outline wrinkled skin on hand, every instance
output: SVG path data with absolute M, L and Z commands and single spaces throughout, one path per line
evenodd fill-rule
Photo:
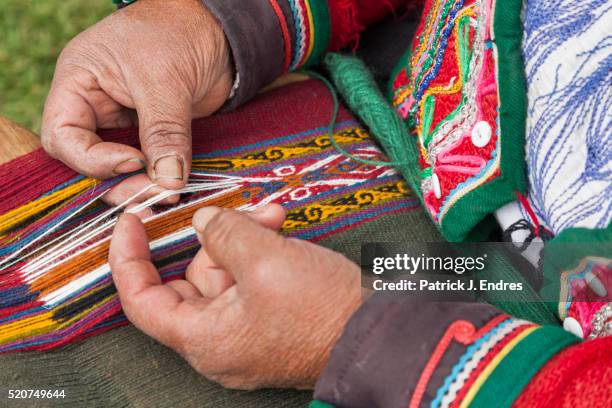
M 221 26 L 199 0 L 141 0 L 114 13 L 75 37 L 65 48 L 58 59 L 52 86 L 45 105 L 41 138 L 43 146 L 48 153 L 80 173 L 102 179 L 138 170 L 146 166 L 148 176 L 129 179 L 118 189 L 105 198 L 115 205 L 153 181 L 164 188 L 175 189 L 184 185 L 190 170 L 191 158 L 191 119 L 210 115 L 221 107 L 230 93 L 234 74 L 230 58 L 230 51 Z M 132 127 L 139 124 L 142 151 L 122 144 L 103 142 L 95 133 L 96 129 Z M 161 190 L 151 190 L 149 196 Z
M 110 262 L 115 283 L 126 315 L 135 326 L 179 353 L 202 375 L 227 387 L 247 389 L 266 387 L 312 388 L 329 358 L 329 354 L 349 318 L 361 303 L 360 274 L 358 266 L 339 254 L 308 242 L 284 237 L 276 232 L 285 218 L 281 206 L 270 205 L 257 212 L 248 214 L 211 207 L 199 210 L 192 220 L 202 247 L 187 270 L 186 278 L 163 284 L 157 271 L 151 262 L 146 233 L 138 218 L 129 214 L 123 215 L 115 228 L 110 249 Z

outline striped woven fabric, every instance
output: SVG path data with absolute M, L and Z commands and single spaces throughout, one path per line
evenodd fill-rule
M 193 122 L 194 160 L 187 193 L 181 195 L 181 202 L 172 208 L 153 205 L 154 215 L 144 221 L 150 238 L 154 261 L 165 281 L 180 277 L 198 248 L 197 240 L 190 226 L 192 214 L 201 206 L 212 205 L 248 210 L 269 202 L 277 202 L 285 206 L 288 216 L 281 230 L 286 235 L 316 241 L 387 215 L 411 211 L 419 207 L 419 202 L 392 168 L 357 163 L 338 153 L 330 144 L 326 129 L 332 110 L 331 98 L 326 88 L 314 81 L 304 81 L 267 93 L 240 110 Z M 125 323 L 106 260 L 110 234 L 120 208 L 110 208 L 98 198 L 122 178 L 102 182 L 78 175 L 39 150 L 0 167 L 0 312 L 0 352 L 50 349 L 112 328 Z M 375 160 L 386 160 L 367 133 L 346 110 L 341 109 L 334 139 L 353 155 Z M 137 129 L 102 132 L 102 138 L 137 146 Z
M 499 314 L 489 319 L 480 327 L 475 326 L 472 319 L 481 319 L 492 310 L 482 305 L 472 306 L 470 318 L 453 320 L 446 329 L 438 341 L 431 341 L 436 335 L 431 335 L 426 347 L 432 351 L 420 377 L 409 405 L 411 407 L 427 405 L 432 408 L 455 407 L 488 407 L 495 406 L 506 407 L 510 406 L 530 380 L 551 357 L 564 348 L 578 342 L 578 338 L 555 326 L 540 326 L 530 322 L 503 314 Z M 466 305 L 456 304 L 454 308 L 459 311 Z

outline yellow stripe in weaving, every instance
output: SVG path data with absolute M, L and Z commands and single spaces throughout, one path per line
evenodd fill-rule
M 8 324 L 4 326 L 0 326 L 0 345 L 13 341 L 42 335 L 62 329 L 81 319 L 94 310 L 99 308 L 115 298 L 115 296 L 110 296 L 94 304 L 75 315 L 71 318 L 64 321 L 53 320 L 54 312 L 50 311 L 45 313 Z M 78 301 L 87 296 L 75 298 L 74 302 Z
M 314 153 L 332 148 L 330 137 L 326 134 L 317 136 L 309 145 L 305 146 L 300 144 L 270 148 L 245 155 L 226 158 L 210 158 L 194 159 L 191 165 L 195 168 L 208 169 L 241 169 L 269 163 Z M 355 143 L 369 138 L 369 134 L 361 128 L 351 127 L 334 133 L 334 138 L 337 143 L 342 144 Z
M 308 50 L 304 59 L 304 61 L 307 61 L 310 56 L 311 55 L 314 48 L 315 40 L 315 29 L 313 17 L 310 6 L 309 1 L 305 1 L 306 9 L 307 9 L 308 21 L 310 28 L 310 37 L 309 46 Z
M 4 233 L 12 227 L 52 206 L 86 190 L 98 184 L 98 180 L 87 178 L 65 188 L 31 202 L 25 205 L 14 209 L 0 216 L 0 233 Z
M 517 344 L 540 327 L 533 327 L 528 329 L 527 329 L 507 344 L 492 360 L 478 377 L 470 389 L 461 403 L 459 408 L 467 408 L 470 404 L 483 384 L 496 367 L 503 359 Z
M 21 339 L 25 336 L 29 337 L 47 333 L 54 329 L 58 325 L 52 318 L 54 313 L 50 311 L 41 314 L 13 322 L 0 327 L 0 345 L 15 340 Z
M 326 222 L 335 217 L 343 215 L 352 211 L 357 211 L 366 207 L 379 205 L 386 201 L 402 197 L 406 195 L 409 191 L 403 180 L 385 185 L 383 189 L 379 187 L 362 189 L 347 196 L 332 199 L 327 202 L 316 202 L 305 206 L 290 210 L 289 214 L 299 213 L 303 214 L 304 218 L 293 219 L 289 216 L 283 224 L 281 229 L 284 231 L 294 230 L 310 226 L 315 223 L 321 223 Z

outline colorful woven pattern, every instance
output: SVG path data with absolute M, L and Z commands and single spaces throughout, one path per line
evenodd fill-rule
M 420 153 L 421 187 L 425 203 L 432 217 L 441 227 L 443 234 L 450 240 L 463 240 L 473 227 L 489 213 L 514 198 L 514 190 L 522 190 L 522 167 L 519 159 L 523 144 L 524 92 L 521 60 L 516 58 L 521 33 L 514 33 L 511 26 L 516 22 L 519 27 L 520 2 L 514 1 L 497 2 L 490 0 L 428 0 L 412 51 L 401 64 L 393 82 L 393 104 L 417 136 Z M 507 78 L 505 70 L 513 71 Z M 504 33 L 498 37 L 494 34 L 498 31 Z
M 319 59 L 330 43 L 330 17 L 326 2 L 305 0 L 268 0 L 270 6 L 276 15 L 283 38 L 284 50 L 283 72 L 292 71 L 302 66 L 308 66 Z
M 249 210 L 268 202 L 282 203 L 289 214 L 282 229 L 285 234 L 315 241 L 388 214 L 419 208 L 419 200 L 410 193 L 396 172 L 389 167 L 364 165 L 348 159 L 333 148 L 326 133 L 326 125 L 332 110 L 331 97 L 324 87 L 311 80 L 270 92 L 238 112 L 193 122 L 195 156 L 190 180 L 179 205 L 173 208 L 155 207 L 155 213 L 145 223 L 150 238 L 154 261 L 166 281 L 181 276 L 199 245 L 190 224 L 192 213 L 206 204 Z M 106 260 L 110 234 L 119 209 L 109 209 L 98 198 L 119 179 L 101 182 L 80 176 L 48 157 L 41 150 L 0 167 L 2 184 L 0 213 L 0 352 L 49 349 L 125 323 Z M 386 160 L 363 129 L 342 109 L 334 139 L 354 155 L 375 160 Z M 105 139 L 136 145 L 137 130 L 107 132 Z M 301 112 L 311 112 L 307 119 Z
M 292 14 L 295 26 L 295 39 L 293 43 L 293 49 L 289 56 L 288 69 L 293 71 L 303 65 L 308 65 L 309 62 L 319 59 L 323 51 L 325 51 L 328 45 L 330 32 L 329 23 L 329 16 L 327 15 L 327 5 L 317 1 L 301 0 L 288 0 Z M 323 27 L 315 28 L 315 22 Z
M 560 350 L 579 340 L 558 327 L 541 326 L 505 315 L 497 315 L 478 330 L 471 322 L 464 320 L 457 320 L 450 325 L 440 340 L 421 376 L 419 383 L 410 403 L 410 407 L 418 407 L 422 401 L 423 394 L 417 390 L 424 390 L 444 357 L 459 356 L 441 383 L 429 405 L 433 408 L 460 407 L 469 407 L 510 406 L 530 379 L 549 358 Z M 463 353 L 457 355 L 457 345 L 465 347 Z

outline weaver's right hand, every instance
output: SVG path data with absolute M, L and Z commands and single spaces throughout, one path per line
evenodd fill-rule
M 151 261 L 148 238 L 143 224 L 131 214 L 122 215 L 115 228 L 109 252 L 109 259 L 115 284 L 126 316 L 139 329 L 178 352 L 202 375 L 227 387 L 244 389 L 265 388 L 313 388 L 329 358 L 332 349 L 349 318 L 362 303 L 359 267 L 338 253 L 305 241 L 285 237 L 277 233 L 285 218 L 283 208 L 276 204 L 270 204 L 253 213 L 210 207 L 201 209 L 194 215 L 193 223 L 202 247 L 188 268 L 185 278 L 163 283 L 157 270 Z
M 109 195 L 111 202 L 120 202 L 152 181 L 164 188 L 175 189 L 184 186 L 190 170 L 191 158 L 191 118 L 210 115 L 222 106 L 231 91 L 233 75 L 229 48 L 221 26 L 199 0 L 140 0 L 132 5 L 116 12 L 77 36 L 66 46 L 58 60 L 52 86 L 45 105 L 41 138 L 45 151 L 80 173 L 102 179 L 146 168 L 148 176 L 126 181 L 118 191 Z M 130 146 L 102 141 L 96 134 L 96 129 L 129 127 L 140 125 L 141 151 Z

